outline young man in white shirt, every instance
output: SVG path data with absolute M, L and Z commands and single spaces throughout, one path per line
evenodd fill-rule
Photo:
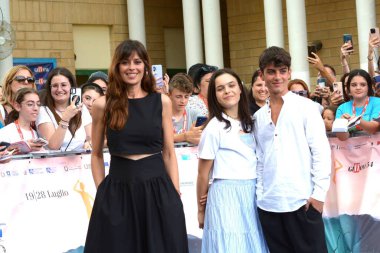
M 258 146 L 257 153 L 258 158 L 257 173 L 257 198 L 258 212 L 265 236 L 271 253 L 310 253 L 320 253 L 327 252 L 322 216 L 323 206 L 330 181 L 331 162 L 330 147 L 326 135 L 323 120 L 317 108 L 312 101 L 288 91 L 288 84 L 291 74 L 291 57 L 284 49 L 277 47 L 270 47 L 261 54 L 259 63 L 262 77 L 271 95 L 266 104 L 254 114 L 255 124 L 254 130 Z

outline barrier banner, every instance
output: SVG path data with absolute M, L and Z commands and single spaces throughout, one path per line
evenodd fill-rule
M 331 184 L 328 193 L 323 213 L 324 219 L 326 238 L 329 252 L 346 253 L 346 252 L 361 253 L 380 252 L 380 146 L 380 134 L 369 136 L 363 136 L 350 138 L 346 141 L 342 142 L 335 138 L 330 138 L 333 167 L 332 165 Z
M 96 192 L 95 186 L 92 177 L 90 162 L 90 154 L 77 155 L 36 159 L 27 159 L 13 160 L 6 164 L 0 164 L 0 252 L 15 253 L 31 252 L 36 253 L 60 253 L 64 252 L 77 253 L 82 253 L 87 232 L 88 224 Z M 190 252 L 200 252 L 202 232 L 198 227 L 195 189 L 197 173 L 197 147 L 184 147 L 176 150 L 180 170 L 181 196 L 185 212 L 187 229 L 189 236 L 189 242 Z M 109 168 L 109 153 L 104 154 L 107 175 Z
M 96 192 L 92 177 L 90 166 L 90 154 L 68 156 L 13 160 L 9 163 L 0 165 L 0 252 L 15 253 L 31 252 L 46 253 L 82 253 L 87 231 L 88 223 Z M 331 183 L 324 209 L 324 217 L 326 236 L 329 252 L 342 253 L 351 252 L 355 253 L 380 252 L 380 182 L 380 134 L 372 136 L 353 137 L 343 143 L 335 138 L 330 138 L 333 161 Z M 175 149 L 178 163 L 183 204 L 186 218 L 186 223 L 189 241 L 189 248 L 191 253 L 200 252 L 202 232 L 198 227 L 196 197 L 197 159 L 197 147 L 184 147 Z M 109 168 L 109 153 L 104 153 L 106 174 Z

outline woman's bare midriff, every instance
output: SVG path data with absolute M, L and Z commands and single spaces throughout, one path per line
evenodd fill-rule
M 130 155 L 124 154 L 113 154 L 116 156 L 132 160 L 139 160 L 144 158 L 147 157 L 157 154 L 158 153 L 155 153 L 151 154 L 134 154 Z

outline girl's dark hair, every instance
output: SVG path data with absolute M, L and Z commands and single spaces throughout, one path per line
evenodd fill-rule
M 51 82 L 53 78 L 54 77 L 60 75 L 64 76 L 69 80 L 70 86 L 71 88 L 76 87 L 77 87 L 76 81 L 73 75 L 67 68 L 61 67 L 57 67 L 50 72 L 48 76 L 47 81 L 45 85 L 46 90 L 47 90 L 44 103 L 50 110 L 52 112 L 55 119 L 58 124 L 61 120 L 61 118 L 57 113 L 55 109 L 55 102 L 51 94 L 51 87 L 52 83 Z M 71 134 L 74 136 L 76 130 L 80 127 L 82 122 L 81 113 L 77 113 L 74 117 L 70 119 L 68 128 Z
M 208 89 L 208 95 L 207 100 L 208 98 L 209 120 L 215 117 L 220 121 L 225 122 L 226 126 L 225 129 L 231 128 L 231 124 L 229 120 L 223 118 L 222 114 L 224 111 L 224 109 L 219 103 L 216 96 L 216 79 L 220 76 L 224 74 L 228 74 L 234 77 L 238 84 L 241 91 L 240 98 L 238 105 L 238 115 L 242 125 L 243 130 L 245 133 L 249 133 L 253 131 L 253 120 L 249 112 L 249 106 L 246 91 L 240 78 L 235 72 L 230 69 L 220 69 L 213 73 L 212 77 L 211 77 Z
M 116 130 L 120 130 L 125 124 L 128 118 L 128 85 L 125 84 L 119 71 L 119 65 L 123 60 L 127 60 L 131 57 L 133 53 L 137 54 L 143 62 L 145 67 L 145 71 L 141 83 L 141 89 L 148 93 L 155 93 L 155 86 L 156 84 L 151 67 L 150 59 L 144 46 L 141 42 L 134 40 L 125 40 L 118 45 L 114 53 L 109 70 L 109 83 L 106 95 L 106 104 L 104 118 L 111 129 Z
M 329 110 L 333 112 L 334 116 L 335 117 L 337 109 L 337 107 L 335 106 L 329 106 L 325 107 L 322 111 L 321 115 L 323 116 L 323 113 L 327 110 Z
M 101 87 L 97 84 L 92 82 L 88 82 L 84 84 L 81 86 L 82 92 L 82 96 L 86 91 L 91 90 L 93 90 L 99 94 L 100 96 L 104 96 L 104 92 Z
M 345 73 L 341 76 L 340 81 L 341 83 L 342 81 L 343 94 L 345 103 L 346 101 L 347 103 L 350 99 L 346 90 L 347 90 L 347 86 L 348 87 L 346 82 L 345 81 L 346 77 L 349 76 L 350 73 Z
M 33 88 L 21 88 L 15 93 L 14 98 L 14 102 L 20 104 L 25 100 L 25 96 L 29 94 L 36 94 L 38 97 L 38 92 Z M 7 125 L 13 122 L 19 118 L 19 113 L 18 111 L 14 109 L 9 114 L 5 123 Z M 34 124 L 33 125 L 35 128 Z
M 355 69 L 350 72 L 347 82 L 347 89 L 350 94 L 351 83 L 352 79 L 356 76 L 360 76 L 364 78 L 366 81 L 368 87 L 368 91 L 367 96 L 373 96 L 374 94 L 372 82 L 372 80 L 368 72 L 362 69 Z
M 218 67 L 204 64 L 203 66 L 200 66 L 200 68 L 198 68 L 194 75 L 193 82 L 194 87 L 195 87 L 198 89 L 200 89 L 200 84 L 203 77 L 207 74 L 215 72 L 217 69 L 218 71 Z

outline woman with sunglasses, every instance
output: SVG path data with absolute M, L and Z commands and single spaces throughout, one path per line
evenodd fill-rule
M 26 66 L 22 65 L 18 65 L 13 67 L 8 71 L 3 80 L 2 85 L 2 89 L 3 95 L 0 101 L 0 120 L 2 124 L 6 125 L 11 123 L 8 118 L 9 113 L 14 109 L 13 107 L 14 97 L 15 93 L 20 89 L 25 87 L 27 88 L 31 88 L 35 89 L 36 88 L 35 84 L 35 80 L 32 71 Z
M 43 144 L 40 142 L 36 142 L 38 135 L 35 129 L 34 123 L 38 116 L 40 108 L 40 100 L 38 94 L 36 90 L 31 88 L 22 88 L 16 92 L 13 104 L 14 110 L 8 115 L 14 121 L 6 126 L 0 130 L 0 141 L 5 142 L 12 143 L 25 140 L 33 151 L 38 151 L 42 149 Z
M 370 134 L 372 134 L 380 130 L 380 123 L 373 119 L 379 118 L 380 110 L 380 98 L 373 97 L 374 93 L 372 86 L 372 81 L 370 75 L 364 70 L 361 69 L 351 70 L 347 82 L 347 87 L 348 95 L 351 99 L 351 100 L 340 105 L 337 110 L 336 114 L 336 118 L 344 118 L 348 120 L 355 118 L 353 117 L 361 116 L 360 123 L 346 133 L 336 133 L 336 135 L 339 139 L 343 141 L 348 139 L 350 135 L 350 132 L 360 131 L 364 131 Z
M 310 94 L 309 89 L 307 85 L 303 80 L 299 79 L 294 79 L 290 81 L 289 80 L 288 87 L 289 91 L 290 91 L 298 95 L 306 98 L 310 98 Z M 316 102 L 316 107 L 317 105 L 320 111 L 321 112 L 322 112 L 324 107 L 320 104 Z M 326 100 L 322 100 L 324 101 L 323 103 L 327 105 Z M 321 96 L 322 98 L 322 95 Z
M 91 128 L 92 118 L 87 108 L 80 103 L 76 106 L 76 100 L 70 101 L 70 96 L 71 88 L 76 88 L 76 82 L 72 73 L 67 68 L 55 68 L 49 73 L 46 85 L 46 95 L 44 103 L 45 106 L 41 106 L 41 111 L 36 123 L 37 128 L 42 137 L 49 141 L 48 148 L 54 150 L 69 151 L 76 150 L 91 149 Z
M 199 94 L 194 96 L 190 97 L 189 102 L 189 107 L 193 110 L 195 110 L 200 111 L 203 116 L 208 116 L 208 104 L 207 99 L 208 87 L 210 79 L 212 75 L 218 68 L 214 66 L 207 65 L 205 64 L 197 70 L 194 76 L 194 81 L 193 79 L 195 89 L 199 90 Z

